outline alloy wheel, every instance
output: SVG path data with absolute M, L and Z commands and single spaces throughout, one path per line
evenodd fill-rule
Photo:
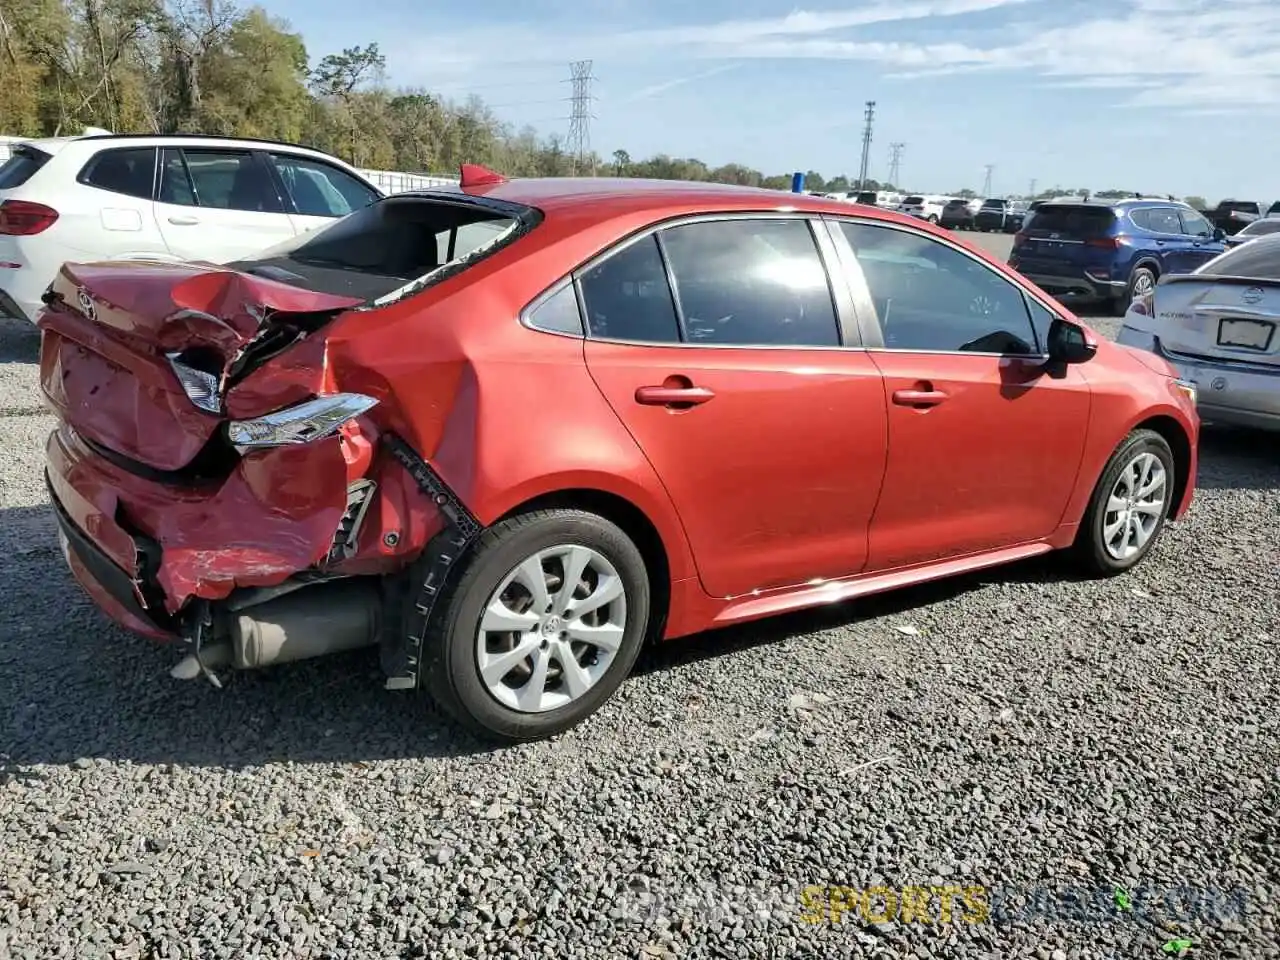
M 484 608 L 476 638 L 476 666 L 485 689 L 503 706 L 522 713 L 541 713 L 563 707 L 583 697 L 608 671 L 621 647 L 627 622 L 627 598 L 624 583 L 612 563 L 598 551 L 581 545 L 564 544 L 537 551 L 509 571 L 491 594 Z
M 1132 459 L 1121 471 L 1112 489 L 1104 511 L 1102 539 L 1107 552 L 1114 560 L 1125 561 L 1143 550 L 1157 530 L 1164 516 L 1167 493 L 1167 472 L 1160 458 L 1150 452 L 1142 452 Z

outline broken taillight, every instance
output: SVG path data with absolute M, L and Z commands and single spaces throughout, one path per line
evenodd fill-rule
M 60 217 L 57 211 L 43 204 L 28 201 L 9 199 L 0 203 L 0 235 L 19 236 L 30 236 L 38 234 L 49 228 Z
M 240 453 L 261 448 L 307 443 L 333 434 L 345 423 L 365 412 L 377 403 L 376 399 L 357 393 L 341 393 L 320 397 L 249 420 L 232 421 L 227 424 L 227 437 Z

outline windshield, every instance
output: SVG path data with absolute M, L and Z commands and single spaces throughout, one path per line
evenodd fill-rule
M 235 269 L 322 292 L 355 296 L 377 303 L 385 303 L 416 292 L 453 264 L 471 264 L 512 240 L 533 223 L 536 212 L 506 204 L 480 203 L 462 195 L 457 198 L 402 194 L 386 198 L 317 229 L 270 247 L 254 256 L 228 264 Z
M 922 205 L 925 199 L 921 196 L 909 196 L 902 202 L 906 205 Z
M 989 199 L 983 202 L 982 207 L 985 209 L 1003 209 L 1005 205 L 1005 201 L 1001 199 Z

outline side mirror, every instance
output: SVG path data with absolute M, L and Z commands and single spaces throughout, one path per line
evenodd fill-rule
M 1226 236 L 1225 230 L 1220 227 L 1214 227 L 1212 234 L 1212 239 L 1215 241 L 1222 241 Z
M 1084 363 L 1093 358 L 1097 350 L 1097 345 L 1088 339 L 1084 329 L 1059 317 L 1052 321 L 1048 334 L 1048 355 L 1051 363 L 1072 364 Z

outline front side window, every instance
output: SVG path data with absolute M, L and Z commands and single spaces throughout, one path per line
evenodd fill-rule
M 1146 228 L 1154 232 L 1165 234 L 1182 234 L 1182 224 L 1176 208 L 1160 207 L 1146 210 L 1147 216 Z
M 307 216 L 340 217 L 366 206 L 378 199 L 378 195 L 357 179 L 329 164 L 293 155 L 273 154 L 271 160 L 281 178 L 298 214 Z
M 886 349 L 927 352 L 970 352 L 1021 355 L 1037 354 L 1036 339 L 1022 290 L 981 262 L 935 239 L 909 231 L 883 226 L 845 221 L 839 224 L 859 263 L 878 317 Z
M 248 151 L 190 149 L 165 149 L 160 200 L 165 203 L 206 208 L 269 213 L 282 213 L 283 209 L 267 169 Z
M 1205 217 L 1191 210 L 1180 210 L 1180 215 L 1184 234 L 1206 238 L 1212 236 L 1213 226 Z
M 660 235 L 672 272 L 686 339 L 693 344 L 748 346 L 839 346 L 839 328 L 827 273 L 808 222 L 798 219 L 733 219 L 680 225 L 663 230 Z

